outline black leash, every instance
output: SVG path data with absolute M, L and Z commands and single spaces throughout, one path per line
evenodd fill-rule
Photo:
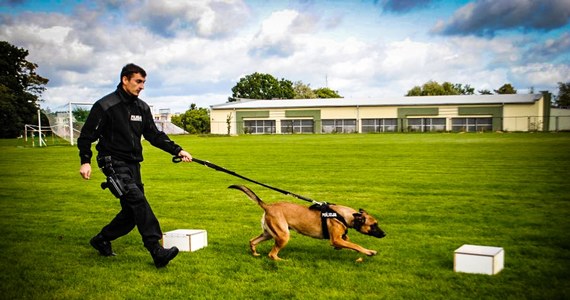
M 201 160 L 197 158 L 192 158 L 192 161 L 203 165 L 210 168 L 229 174 L 233 176 L 238 177 L 251 182 L 265 187 L 281 193 L 286 195 L 290 195 L 296 198 L 306 201 L 325 206 L 326 202 L 318 202 L 312 199 L 281 189 L 267 185 L 238 174 L 234 172 L 214 164 L 207 161 Z M 178 156 L 172 157 L 172 162 L 177 163 L 181 162 L 182 158 Z

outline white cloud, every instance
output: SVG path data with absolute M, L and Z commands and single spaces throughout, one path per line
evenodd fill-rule
M 138 23 L 147 28 L 152 32 L 165 37 L 182 36 L 190 36 L 211 37 L 224 36 L 234 32 L 244 24 L 248 17 L 249 13 L 248 7 L 243 1 L 237 0 L 233 1 L 229 0 L 223 1 L 216 0 L 202 1 L 180 1 L 176 0 L 156 1 L 148 0 L 141 3 L 137 1 L 128 4 L 129 18 L 132 22 Z
M 291 26 L 299 15 L 298 11 L 290 10 L 285 10 L 272 13 L 270 17 L 262 22 L 259 30 L 251 42 L 251 50 L 255 55 L 264 56 L 288 56 L 293 54 L 295 50 L 295 43 L 294 36 L 291 31 Z
M 524 88 L 532 86 L 537 87 L 555 87 L 557 82 L 567 82 L 570 77 L 570 67 L 567 65 L 556 65 L 544 63 L 531 64 L 512 68 L 511 73 L 514 79 L 517 81 L 527 85 L 519 88 Z
M 304 82 L 314 88 L 327 86 L 347 97 L 375 97 L 405 94 L 412 87 L 431 80 L 470 84 L 477 89 L 496 89 L 505 83 L 513 83 L 517 89 L 549 84 L 568 79 L 568 59 L 564 60 L 564 46 L 568 44 L 568 34 L 556 34 L 540 39 L 536 35 L 516 34 L 486 38 L 475 36 L 430 36 L 425 34 L 430 28 L 414 27 L 412 32 L 388 27 L 395 21 L 400 23 L 405 16 L 391 14 L 389 23 L 376 11 L 344 12 L 338 8 L 327 11 L 315 1 L 309 10 L 297 10 L 277 2 L 265 3 L 273 9 L 260 11 L 252 4 L 241 1 L 208 0 L 204 1 L 166 1 L 159 5 L 154 1 L 127 1 L 102 3 L 99 10 L 74 9 L 72 14 L 40 13 L 0 17 L 0 38 L 30 51 L 29 60 L 39 64 L 38 74 L 51 79 L 43 98 L 54 107 L 73 101 L 94 101 L 112 91 L 118 82 L 120 68 L 129 61 L 141 65 L 148 73 L 147 86 L 141 97 L 160 109 L 169 104 L 173 111 L 186 110 L 191 102 L 203 107 L 224 102 L 231 96 L 231 88 L 244 76 L 255 72 L 268 73 L 279 79 Z M 360 3 L 349 7 L 369 5 Z M 338 21 L 329 26 L 332 19 Z

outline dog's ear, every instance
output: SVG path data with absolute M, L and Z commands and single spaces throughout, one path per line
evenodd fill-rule
M 361 212 L 357 213 L 353 213 L 354 220 L 353 223 L 354 228 L 355 228 L 358 230 L 365 224 L 366 220 L 366 219 Z
M 364 209 L 360 208 L 359 209 L 359 213 L 362 213 L 360 214 L 365 213 L 367 214 L 367 213 Z

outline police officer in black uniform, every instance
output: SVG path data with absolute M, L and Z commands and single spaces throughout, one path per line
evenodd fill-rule
M 127 234 L 136 226 L 142 237 L 144 245 L 150 253 L 157 268 L 165 267 L 178 253 L 176 246 L 165 250 L 159 242 L 162 237 L 162 232 L 159 223 L 150 206 L 145 196 L 140 171 L 140 164 L 143 160 L 141 140 L 141 135 L 154 146 L 163 150 L 173 155 L 181 157 L 183 161 L 188 162 L 192 161 L 192 156 L 178 145 L 171 141 L 167 135 L 157 129 L 149 107 L 145 102 L 138 98 L 139 94 L 144 88 L 146 77 L 145 70 L 134 64 L 127 64 L 121 71 L 120 82 L 115 91 L 99 100 L 94 104 L 84 125 L 77 142 L 81 162 L 80 173 L 84 179 L 89 179 L 91 175 L 91 161 L 92 157 L 91 144 L 98 140 L 96 147 L 98 152 L 97 163 L 107 177 L 107 181 L 102 184 L 102 188 L 108 188 L 120 200 L 121 210 L 109 224 L 102 228 L 100 232 L 90 240 L 90 244 L 104 256 L 114 256 L 110 242 Z

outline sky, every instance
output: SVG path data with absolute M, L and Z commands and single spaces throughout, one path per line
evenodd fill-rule
M 570 82 L 570 0 L 405 0 L 345 1 L 298 0 L 293 1 L 245 0 L 48 0 L 44 1 L 0 0 L 0 40 L 30 51 L 27 60 L 38 65 L 37 73 L 50 80 L 42 97 L 42 108 L 65 110 L 69 102 L 93 102 L 116 89 L 121 68 L 128 63 L 136 63 L 147 71 L 146 86 L 140 97 L 155 109 L 170 109 L 174 113 L 187 111 L 191 104 L 206 108 L 212 105 L 225 103 L 232 94 L 231 88 L 242 78 L 255 72 L 270 74 L 276 78 L 309 84 L 312 89 L 328 87 L 346 98 L 381 98 L 403 96 L 412 88 L 430 81 L 469 84 L 477 90 L 494 90 L 509 82 L 521 93 L 548 91 L 557 94 L 559 82 Z

